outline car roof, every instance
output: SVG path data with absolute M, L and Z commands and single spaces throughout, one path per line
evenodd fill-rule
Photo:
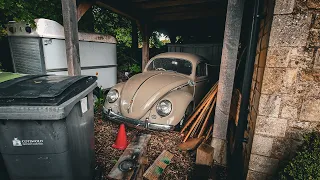
M 206 62 L 206 59 L 201 56 L 195 54 L 180 52 L 165 52 L 167 53 L 162 53 L 158 55 L 157 55 L 150 60 L 153 60 L 157 58 L 176 58 L 188 60 L 194 65 L 196 65 L 201 62 Z

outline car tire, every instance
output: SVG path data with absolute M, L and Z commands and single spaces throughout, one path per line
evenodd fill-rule
M 175 130 L 178 131 L 180 131 L 184 126 L 187 122 L 188 119 L 187 118 L 192 114 L 193 110 L 193 102 L 191 102 L 187 107 L 185 112 L 184 115 L 179 123 L 175 126 Z

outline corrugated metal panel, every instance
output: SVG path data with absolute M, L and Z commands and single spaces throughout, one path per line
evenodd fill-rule
M 42 53 L 40 47 L 40 39 L 38 38 L 33 38 L 13 37 L 9 37 L 9 41 L 11 49 L 12 57 L 15 70 L 15 72 L 19 73 L 32 74 L 43 74 L 43 67 L 42 56 L 41 58 Z
M 183 52 L 196 54 L 205 57 L 208 61 L 209 59 L 209 63 L 213 65 L 220 65 L 222 50 L 222 44 L 169 44 L 168 47 L 168 52 Z

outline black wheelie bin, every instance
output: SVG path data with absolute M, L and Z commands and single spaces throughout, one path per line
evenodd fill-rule
M 93 177 L 95 161 L 94 156 L 94 132 L 93 91 L 96 86 L 96 77 L 90 76 L 65 76 L 43 75 L 29 75 L 0 83 L 0 150 L 7 170 L 11 180 L 91 180 Z

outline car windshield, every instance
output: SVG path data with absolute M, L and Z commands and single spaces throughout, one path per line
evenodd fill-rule
M 162 71 L 172 71 L 184 74 L 189 75 L 192 73 L 192 65 L 190 61 L 182 59 L 172 58 L 156 58 L 158 59 L 154 59 L 150 64 L 147 69 L 149 71 L 155 70 Z

